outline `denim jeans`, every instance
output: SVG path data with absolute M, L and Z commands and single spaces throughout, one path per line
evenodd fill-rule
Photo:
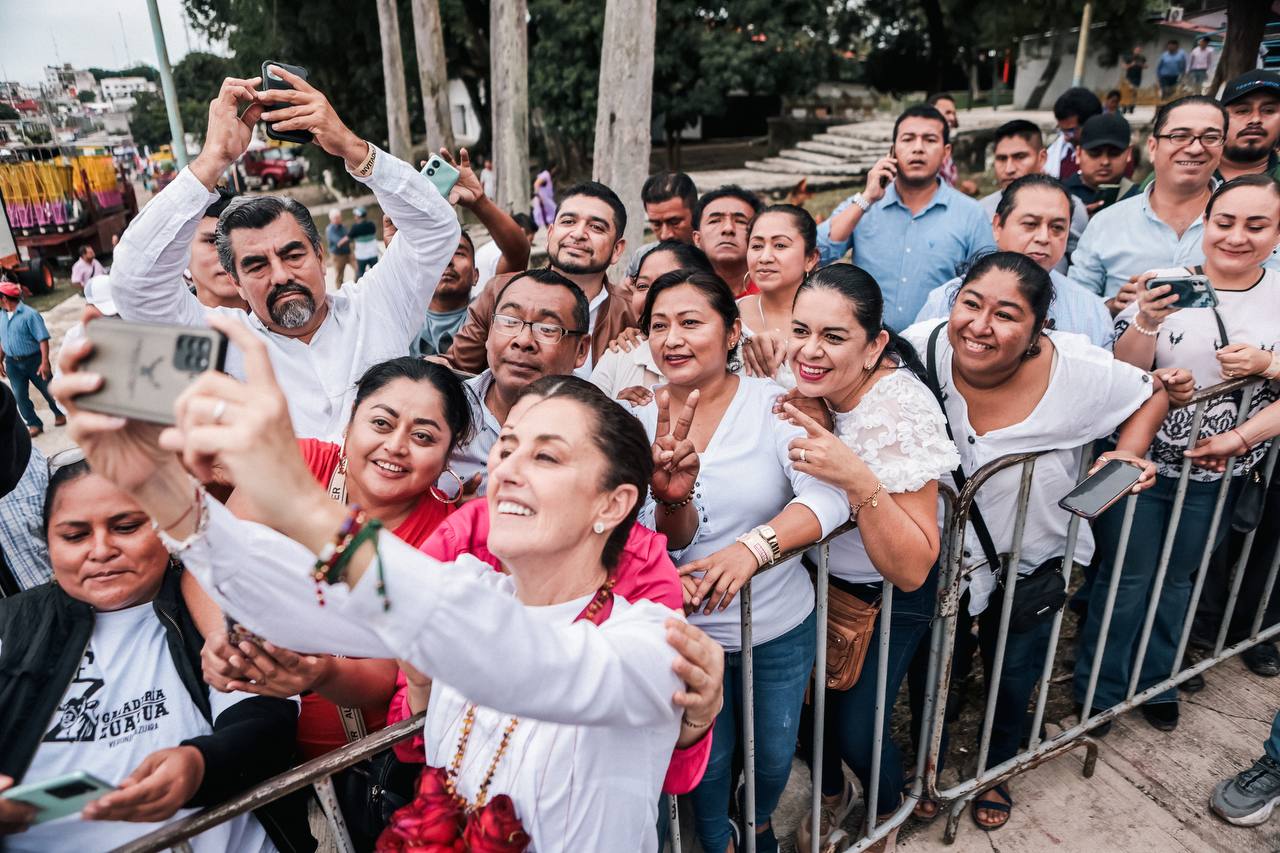
M 1162 549 L 1171 517 L 1177 484 L 1176 478 L 1159 476 L 1155 485 L 1138 496 L 1125 564 L 1121 572 L 1111 622 L 1100 666 L 1093 707 L 1103 710 L 1125 699 Z M 1172 673 L 1195 574 L 1200 565 L 1220 483 L 1189 481 L 1180 519 L 1137 688 L 1138 692 L 1168 677 Z M 1080 634 L 1073 684 L 1076 701 L 1083 704 L 1100 632 L 1107 593 L 1112 580 L 1124 513 L 1120 503 L 1094 521 L 1095 536 L 1103 558 L 1091 594 L 1087 619 Z M 1225 537 L 1233 505 L 1234 487 L 1225 506 L 1213 548 Z M 1148 700 L 1151 704 L 1177 702 L 1176 690 L 1170 688 Z
M 858 682 L 847 691 L 826 690 L 822 787 L 823 795 L 834 796 L 842 793 L 844 782 L 842 764 L 849 766 L 860 781 L 864 795 L 869 793 L 873 749 L 877 675 L 880 651 L 879 636 L 883 611 L 877 617 L 867 653 Z M 876 810 L 879 815 L 893 811 L 901 803 L 901 791 L 905 778 L 901 751 L 890 735 L 893 707 L 900 687 L 920 643 L 928 634 L 936 602 L 938 568 L 935 564 L 922 586 L 913 592 L 893 591 L 886 684 L 887 705 L 883 725 L 883 738 Z M 882 584 L 856 584 L 845 587 L 864 601 L 872 601 L 881 594 Z M 801 732 L 805 756 L 811 755 L 812 713 L 806 713 Z
M 1265 744 L 1265 753 L 1274 760 L 1280 762 L 1280 711 L 1278 711 L 1273 719 L 1272 726 L 1269 738 Z
M 41 363 L 41 355 L 37 353 L 27 356 L 5 356 L 5 367 L 19 412 L 28 427 L 43 428 L 43 424 L 30 401 L 28 383 L 33 384 L 48 403 L 55 418 L 62 417 L 63 413 L 49 391 L 47 381 L 39 376 L 37 372 Z
M 800 625 L 775 639 L 753 647 L 753 685 L 755 749 L 755 818 L 757 826 L 769 821 L 789 778 L 804 697 L 814 664 L 816 616 L 812 611 Z M 695 812 L 695 823 L 699 840 L 706 853 L 723 853 L 732 835 L 728 821 L 730 797 L 737 784 L 733 771 L 735 751 L 739 748 L 742 713 L 742 653 L 725 654 L 724 705 L 714 724 L 711 752 L 703 779 L 690 795 Z

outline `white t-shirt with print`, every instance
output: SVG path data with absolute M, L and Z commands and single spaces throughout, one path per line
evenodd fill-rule
M 177 746 L 184 740 L 213 732 L 181 681 L 167 645 L 165 631 L 150 602 L 118 611 L 96 613 L 94 629 L 78 670 L 52 716 L 22 784 L 41 782 L 81 770 L 114 785 L 126 778 L 152 752 Z M 55 851 L 86 853 L 113 849 L 162 825 L 158 823 L 84 821 L 76 815 L 30 827 L 26 832 L 5 837 L 5 849 L 11 853 L 49 853 Z M 241 815 L 190 840 L 195 853 L 272 851 L 276 850 L 253 815 Z M 242 693 L 224 694 L 210 690 L 213 716 L 249 696 Z M 172 821 L 194 813 L 195 809 L 179 809 Z
M 989 462 L 1015 453 L 1042 452 L 1035 462 L 1017 571 L 1027 574 L 1049 559 L 1064 557 L 1069 514 L 1057 502 L 1074 488 L 1079 479 L 1082 445 L 1110 435 L 1153 394 L 1150 374 L 1113 358 L 1111 352 L 1093 345 L 1084 335 L 1055 331 L 1046 333 L 1056 353 L 1047 388 L 1038 403 L 1023 421 L 978 435 L 970 423 L 967 401 L 955 388 L 952 373 L 953 351 L 944 329 L 936 344 L 938 378 L 963 470 L 970 475 Z M 977 492 L 975 499 L 999 555 L 1011 553 L 1022 467 L 1016 464 L 993 475 Z M 970 577 L 970 612 L 975 615 L 984 610 L 995 582 L 971 523 L 966 532 L 963 563 L 974 570 Z M 930 332 L 943 321 L 931 320 L 915 324 L 902 333 L 926 360 Z M 1094 552 L 1094 540 L 1088 524 L 1081 524 L 1073 560 L 1087 565 Z
M 848 412 L 834 414 L 835 434 L 848 445 L 878 478 L 887 493 L 900 494 L 917 491 L 929 482 L 948 475 L 959 463 L 959 455 L 954 444 L 947 436 L 945 419 L 933 393 L 909 370 L 902 367 L 882 377 L 869 389 L 855 408 Z M 834 539 L 829 546 L 829 570 L 831 574 L 851 583 L 877 583 L 883 580 L 867 553 L 860 530 L 856 529 Z
M 1179 309 L 1166 318 L 1157 337 L 1154 367 L 1175 367 L 1187 369 L 1193 374 L 1197 391 L 1227 381 L 1216 355 L 1217 349 L 1224 344 L 1212 308 Z M 1227 334 L 1228 342 L 1248 344 L 1270 352 L 1280 345 L 1280 271 L 1267 269 L 1251 289 L 1240 291 L 1216 290 L 1220 304 L 1217 310 Z M 1195 407 L 1171 408 L 1153 442 L 1151 455 L 1162 477 L 1180 477 L 1184 451 L 1189 440 Z M 1238 408 L 1235 394 L 1215 399 L 1207 405 L 1199 437 L 1207 437 L 1226 432 L 1235 427 Z M 1267 382 L 1255 388 L 1250 403 L 1250 416 L 1280 397 L 1280 382 Z M 1270 444 L 1265 442 L 1235 461 L 1234 472 L 1240 474 L 1261 459 Z M 1121 334 L 1129 327 L 1139 308 L 1134 301 L 1115 318 L 1116 334 Z M 1192 465 L 1189 479 L 1204 482 L 1218 481 L 1222 474 Z M 1160 275 L 1181 275 L 1190 273 L 1185 268 L 1159 270 Z

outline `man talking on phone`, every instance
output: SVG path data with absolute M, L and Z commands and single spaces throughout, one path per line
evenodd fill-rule
M 261 78 L 226 78 L 210 107 L 205 144 L 198 157 L 133 220 L 117 247 L 112 275 L 113 295 L 122 319 L 133 321 L 203 326 L 207 311 L 230 314 L 264 339 L 286 395 L 295 432 L 301 437 L 337 438 L 346 422 L 357 378 L 372 364 L 407 353 L 441 276 L 459 241 L 460 227 L 450 203 L 413 167 L 355 135 L 337 115 L 325 96 L 303 79 L 274 65 L 273 72 L 293 88 L 257 91 Z M 326 294 L 324 252 L 320 235 L 308 209 L 290 198 L 275 196 L 239 197 L 220 216 L 216 237 L 219 260 L 250 309 L 204 307 L 181 281 L 195 231 L 224 171 L 245 152 L 259 119 L 272 122 L 276 131 L 308 131 L 321 149 L 342 160 L 352 177 L 372 189 L 383 211 L 395 220 L 399 233 L 378 264 L 337 294 Z M 227 355 L 227 373 L 243 377 L 242 355 L 233 348 Z

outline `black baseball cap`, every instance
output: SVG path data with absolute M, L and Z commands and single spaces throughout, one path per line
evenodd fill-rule
M 1265 90 L 1280 98 L 1280 72 L 1269 70 L 1253 70 L 1237 76 L 1227 83 L 1221 98 L 1221 103 L 1226 106 L 1243 97 L 1256 91 Z
M 1129 123 L 1120 114 L 1110 113 L 1097 115 L 1088 119 L 1081 128 L 1080 139 L 1080 148 L 1090 151 L 1107 145 L 1121 149 L 1129 147 L 1131 139 L 1131 129 Z

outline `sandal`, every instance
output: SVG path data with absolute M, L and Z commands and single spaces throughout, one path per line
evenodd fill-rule
M 994 793 L 1003 798 L 1005 802 L 989 799 L 978 799 L 973 803 L 970 813 L 973 821 L 978 828 L 985 832 L 995 831 L 1007 824 L 1014 803 L 1007 789 L 1002 783 L 990 789 L 985 793 Z M 1001 812 L 1006 816 L 997 823 L 983 823 L 978 816 L 979 809 Z

